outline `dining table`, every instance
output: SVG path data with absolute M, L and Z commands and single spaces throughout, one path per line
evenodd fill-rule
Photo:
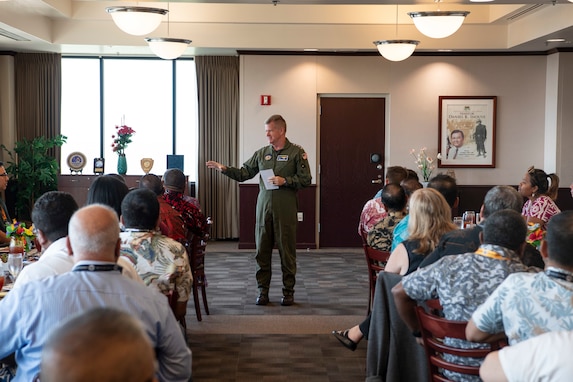
M 9 273 L 7 264 L 0 260 L 0 277 L 3 277 L 2 286 L 0 289 L 0 300 L 3 299 L 12 288 L 14 284 L 14 279 Z M 40 253 L 34 248 L 33 248 L 25 254 L 25 258 L 23 262 L 24 267 L 38 260 Z M 6 245 L 6 247 L 0 247 L 0 256 L 9 254 L 9 249 Z

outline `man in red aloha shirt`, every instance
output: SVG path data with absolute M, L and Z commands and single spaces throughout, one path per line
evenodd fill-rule
M 163 180 L 165 191 L 162 198 L 170 205 L 182 215 L 182 217 L 190 232 L 201 237 L 206 236 L 208 227 L 206 219 L 199 206 L 198 202 L 194 199 L 185 196 L 183 193 L 185 189 L 186 178 L 182 171 L 173 167 L 164 173 Z

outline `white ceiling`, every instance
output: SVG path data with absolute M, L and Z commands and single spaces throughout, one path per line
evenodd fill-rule
M 436 3 L 431 1 L 399 0 L 399 5 L 374 0 L 282 0 L 276 5 L 266 0 L 196 0 L 172 2 L 138 2 L 55 0 L 0 0 L 0 34 L 5 30 L 30 41 L 18 41 L 0 36 L 0 50 L 17 51 L 46 51 L 77 55 L 152 55 L 143 37 L 131 36 L 119 30 L 105 11 L 108 6 L 133 5 L 169 8 L 170 12 L 158 29 L 148 37 L 175 37 L 193 40 L 185 55 L 233 55 L 240 51 L 282 51 L 297 52 L 309 47 L 324 52 L 376 52 L 373 40 L 396 39 L 410 39 L 421 40 L 416 51 L 430 53 L 445 50 L 456 52 L 544 52 L 554 49 L 573 48 L 573 4 L 563 0 L 557 2 L 528 0 L 498 0 L 488 3 L 471 3 L 467 0 Z M 419 34 L 406 12 L 438 10 L 466 10 L 471 12 L 458 32 L 446 39 L 431 39 Z M 546 38 L 566 38 L 564 43 L 546 43 Z

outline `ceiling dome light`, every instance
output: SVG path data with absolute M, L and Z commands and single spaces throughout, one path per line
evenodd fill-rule
M 468 11 L 433 11 L 429 12 L 409 12 L 408 14 L 412 19 L 417 29 L 423 34 L 432 38 L 444 38 L 449 36 L 456 32 L 461 26 L 465 18 L 470 12 Z
M 123 31 L 131 35 L 139 36 L 151 33 L 160 25 L 163 16 L 167 14 L 168 10 L 159 8 L 141 7 L 124 7 L 119 6 L 106 8 L 106 12 L 110 13 L 116 25 Z
M 411 56 L 419 42 L 420 41 L 414 40 L 380 40 L 372 42 L 377 46 L 378 50 L 383 57 L 391 61 L 401 61 L 406 59 Z
M 185 50 L 192 41 L 190 40 L 174 38 L 145 38 L 150 48 L 154 54 L 163 59 L 170 60 L 175 59 L 179 57 L 183 54 Z

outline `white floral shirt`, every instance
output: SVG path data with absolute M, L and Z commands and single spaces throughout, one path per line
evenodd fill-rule
M 472 318 L 479 330 L 488 333 L 506 332 L 510 346 L 527 339 L 547 332 L 561 330 L 573 330 L 573 283 L 551 277 L 549 277 L 544 271 L 536 274 L 520 273 L 510 275 L 477 310 L 473 313 Z

